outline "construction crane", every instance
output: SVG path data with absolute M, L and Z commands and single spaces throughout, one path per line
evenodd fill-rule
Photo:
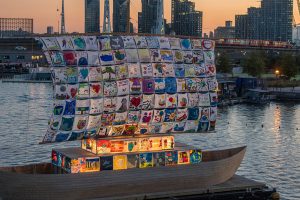
M 65 24 L 65 13 L 64 4 L 64 0 L 62 0 L 62 4 L 61 19 L 61 34 L 65 34 L 66 33 Z

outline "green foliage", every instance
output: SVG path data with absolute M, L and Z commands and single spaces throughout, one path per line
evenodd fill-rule
M 264 73 L 266 64 L 265 61 L 265 59 L 262 54 L 255 52 L 251 53 L 243 60 L 242 66 L 243 66 L 245 71 L 250 75 L 255 77 L 259 77 Z
M 296 59 L 296 64 L 298 68 L 298 72 L 300 72 L 300 56 L 298 53 L 295 59 Z
M 225 53 L 221 53 L 219 57 L 217 59 L 217 71 L 223 73 L 230 73 L 232 72 L 232 68 L 229 61 L 228 55 Z
M 296 58 L 291 54 L 289 53 L 285 53 L 287 54 L 283 54 L 280 59 L 280 67 L 282 71 L 282 75 L 284 75 L 288 77 L 289 79 L 296 76 L 297 75 L 298 67 L 296 62 Z
M 279 64 L 278 61 L 279 61 L 279 57 L 278 54 L 272 52 L 268 52 L 264 51 L 261 54 L 262 58 L 263 57 L 265 61 L 265 69 L 267 72 L 271 72 L 272 70 L 272 74 L 273 73 Z

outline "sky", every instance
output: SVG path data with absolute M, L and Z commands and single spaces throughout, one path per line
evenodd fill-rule
M 53 26 L 56 32 L 57 31 L 59 18 L 59 13 L 56 9 L 61 7 L 61 0 L 0 0 L 0 18 L 15 18 L 19 17 L 26 18 L 34 18 L 34 32 L 39 33 L 46 33 L 46 26 Z M 196 10 L 203 11 L 203 32 L 207 33 L 214 30 L 218 26 L 224 26 L 226 20 L 234 20 L 236 14 L 244 14 L 247 12 L 247 8 L 252 6 L 259 7 L 261 3 L 257 0 L 191 0 L 196 3 Z M 67 32 L 84 32 L 84 0 L 65 0 L 65 5 L 66 27 Z M 140 0 L 131 0 L 131 17 L 136 30 L 137 22 L 137 14 L 141 9 L 141 5 Z M 165 0 L 164 10 L 165 8 L 165 17 L 169 23 L 170 22 L 171 14 L 171 0 Z M 103 5 L 104 0 L 101 0 L 101 8 L 100 12 L 101 18 L 101 27 L 103 22 Z M 294 10 L 296 22 L 300 24 L 300 18 L 295 6 Z M 111 14 L 112 12 L 112 0 L 110 0 L 111 4 Z

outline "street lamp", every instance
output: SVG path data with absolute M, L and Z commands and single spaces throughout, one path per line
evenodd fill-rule
M 275 72 L 277 78 L 278 76 L 279 78 L 280 73 L 281 72 L 277 69 Z
M 276 82 L 276 91 L 278 87 L 277 88 L 278 85 L 277 84 L 279 84 L 278 81 L 280 73 L 281 72 L 277 69 L 275 70 L 276 80 L 277 78 Z

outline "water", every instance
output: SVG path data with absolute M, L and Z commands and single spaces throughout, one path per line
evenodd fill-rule
M 179 135 L 175 137 L 180 141 L 206 149 L 247 145 L 247 153 L 238 173 L 252 179 L 266 183 L 273 187 L 276 187 L 284 199 L 300 199 L 300 104 L 286 103 L 271 103 L 270 105 L 262 106 L 238 105 L 229 108 L 219 109 L 217 129 L 215 133 Z M 0 166 L 20 165 L 41 162 L 49 162 L 51 149 L 57 147 L 78 146 L 80 142 L 74 142 L 59 144 L 39 145 L 46 130 L 52 102 L 52 86 L 49 84 L 34 84 L 4 83 L 0 82 L 0 109 L 1 113 L 0 122 Z

